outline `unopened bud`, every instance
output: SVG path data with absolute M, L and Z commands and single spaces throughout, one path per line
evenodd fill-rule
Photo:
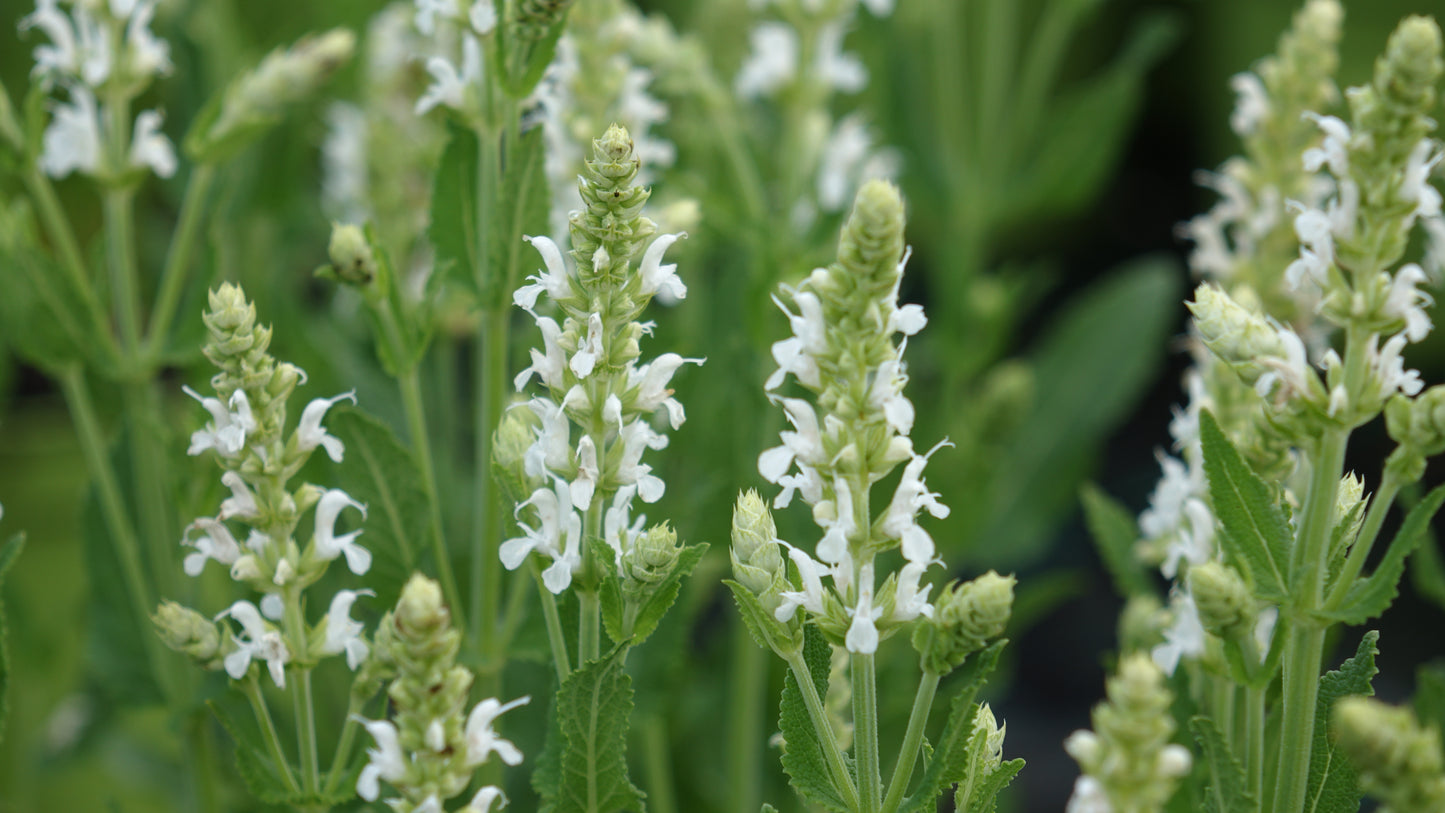
M 871 291 L 895 289 L 901 271 L 899 264 L 904 248 L 905 210 L 899 189 L 890 182 L 875 179 L 864 184 L 857 194 L 852 212 L 841 233 L 838 252 L 838 264 L 858 279 L 857 283 Z
M 1436 811 L 1445 809 L 1445 759 L 1442 754 L 1439 732 L 1435 729 L 1422 727 L 1408 709 L 1394 707 L 1366 697 L 1350 696 L 1342 699 L 1335 705 L 1331 719 L 1331 727 L 1337 745 L 1359 772 L 1360 783 L 1365 791 L 1377 797 L 1392 811 Z
M 988 642 L 1002 634 L 1011 615 L 1015 580 L 1013 576 L 1003 577 L 992 571 L 963 584 L 955 582 L 945 587 L 935 603 L 935 612 L 932 619 L 915 627 L 913 644 L 922 656 L 924 668 L 938 674 L 944 674 L 958 667 L 971 654 L 984 648 Z
M 362 287 L 368 286 L 376 279 L 378 270 L 375 256 L 364 230 L 358 225 L 337 223 L 333 225 L 328 251 L 330 266 L 322 270 L 341 282 Z
M 553 27 L 562 23 L 575 0 L 521 0 L 515 6 L 516 10 L 514 20 L 518 36 L 532 40 L 542 39 Z
M 164 601 L 158 608 L 152 619 L 162 639 L 169 648 L 186 654 L 209 668 L 216 662 L 221 653 L 221 637 L 216 623 L 197 612 L 172 601 Z
M 493 449 L 492 466 L 495 479 L 500 483 L 512 503 L 522 503 L 542 485 L 542 478 L 529 475 L 526 466 L 526 454 L 536 440 L 536 433 L 541 427 L 541 420 L 531 409 L 520 407 L 506 410 L 503 415 L 493 436 Z
M 1219 562 L 1209 561 L 1191 567 L 1188 573 L 1189 588 L 1195 600 L 1201 624 L 1208 632 L 1226 639 L 1238 634 L 1250 634 L 1256 617 L 1253 599 L 1241 576 L 1231 567 Z
M 1276 330 L 1263 318 L 1240 304 L 1219 288 L 1205 282 L 1196 289 L 1194 301 L 1186 303 L 1194 316 L 1194 324 L 1206 346 L 1222 360 L 1238 369 L 1245 379 L 1252 382 L 1264 371 L 1258 362 L 1263 357 L 1285 357 L 1285 348 Z
M 635 540 L 630 548 L 622 556 L 621 564 L 626 588 L 639 593 L 648 591 L 667 578 L 676 566 L 681 550 L 677 542 L 676 533 L 668 523 L 653 526 Z
M 1165 611 L 1157 597 L 1147 594 L 1130 597 L 1119 617 L 1118 626 L 1119 648 L 1121 653 L 1148 652 L 1164 641 L 1164 632 L 1169 626 L 1169 614 Z
M 1385 54 L 1381 58 L 1376 70 L 1375 85 L 1381 96 L 1395 100 L 1400 104 L 1418 107 L 1423 113 L 1433 106 L 1436 85 L 1445 66 L 1442 62 L 1442 36 L 1438 24 L 1429 17 L 1415 15 L 1403 19 L 1389 38 Z
M 401 629 L 412 631 L 421 631 L 450 624 L 448 611 L 444 604 L 441 588 L 437 582 L 417 572 L 412 576 L 403 589 L 395 611 L 395 619 L 397 626 Z
M 1387 430 L 1391 438 L 1402 446 L 1406 446 L 1427 457 L 1445 451 L 1445 385 L 1438 385 L 1428 389 L 1413 399 L 1397 394 L 1386 403 L 1384 409 Z
M 765 502 L 756 491 L 751 489 L 739 496 L 733 512 L 731 558 L 735 579 L 753 593 L 762 594 L 776 583 L 784 567 L 784 561 L 779 548 L 774 520 Z
M 223 282 L 219 287 L 208 292 L 208 311 L 205 315 L 206 324 L 215 330 L 232 331 L 247 331 L 254 327 L 256 320 L 256 312 L 253 304 L 247 300 L 243 290 L 239 286 L 229 282 Z

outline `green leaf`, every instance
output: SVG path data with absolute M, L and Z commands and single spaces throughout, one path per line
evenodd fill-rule
M 786 743 L 782 763 L 790 783 L 806 801 L 832 811 L 847 811 L 847 806 L 836 790 L 804 697 L 793 671 L 789 669 L 786 674 L 780 706 L 780 730 Z M 803 659 L 807 665 L 819 697 L 827 696 L 832 649 L 816 626 L 809 624 L 804 628 Z M 745 593 L 746 589 L 734 585 L 734 594 Z
M 479 143 L 474 131 L 451 123 L 448 128 L 450 135 L 434 176 L 428 235 L 435 251 L 436 268 L 443 271 L 466 290 L 481 293 L 475 271 L 480 260 L 480 249 L 477 243 L 479 207 L 478 192 L 478 161 Z
M 561 756 L 557 806 L 561 811 L 585 811 L 589 813 L 609 813 L 620 810 L 641 811 L 643 794 L 628 780 L 626 756 L 627 729 L 633 702 L 631 680 L 622 667 L 626 645 L 619 645 L 602 658 L 584 665 L 564 681 L 557 697 L 557 719 L 565 744 Z
M 1289 592 L 1289 556 L 1292 534 L 1269 486 L 1253 472 L 1220 428 L 1212 414 L 1206 409 L 1200 415 L 1201 439 L 1211 501 L 1222 528 L 1222 542 L 1231 559 L 1242 566 L 1252 581 L 1259 598 L 1276 603 L 1285 601 Z
M 1091 483 L 1086 483 L 1082 488 L 1080 494 L 1087 525 L 1101 559 L 1113 579 L 1116 590 L 1122 598 L 1127 598 L 1152 593 L 1154 588 L 1145 568 L 1134 554 L 1134 548 L 1139 536 L 1135 517 L 1120 503 Z
M 1377 653 L 1378 631 L 1368 631 L 1362 638 L 1355 656 L 1345 661 L 1337 670 L 1329 672 L 1321 679 L 1316 709 L 1314 731 L 1307 786 L 1306 809 L 1318 813 L 1358 813 L 1362 796 L 1355 771 L 1341 753 L 1337 755 L 1335 746 L 1328 735 L 1330 715 L 1337 700 L 1347 695 L 1374 695 L 1371 680 L 1377 672 L 1374 658 Z
M 782 656 L 797 650 L 804 642 L 790 634 L 787 626 L 777 621 L 775 617 L 764 608 L 756 595 L 736 581 L 726 579 L 722 581 L 731 591 L 745 625 L 756 643 L 764 649 L 770 649 Z
M 1392 540 L 1381 563 L 1370 576 L 1357 579 L 1347 591 L 1338 609 L 1321 612 L 1322 617 L 1352 625 L 1361 624 L 1382 614 L 1390 605 L 1398 594 L 1398 584 L 1403 573 L 1406 559 L 1425 536 L 1434 516 L 1445 501 L 1445 484 L 1435 489 L 1410 511 L 1400 529 Z
M 0 592 L 0 743 L 3 743 L 4 726 L 8 711 L 9 662 L 6 646 L 7 629 L 6 628 L 3 592 Z M 4 578 L 8 570 L 18 558 L 24 546 L 24 534 L 17 534 L 9 539 L 0 549 L 0 588 L 3 588 Z
M 0 208 L 0 291 L 0 334 L 27 361 L 51 373 L 76 362 L 95 359 L 102 342 L 96 331 L 101 328 L 88 319 L 84 296 L 72 283 L 72 278 L 38 245 L 33 221 L 27 204 L 17 203 L 10 208 Z
M 986 774 L 971 785 L 965 798 L 965 783 L 960 783 L 955 795 L 955 811 L 962 813 L 995 813 L 997 806 L 997 795 L 1009 785 L 1025 765 L 1024 759 L 1014 759 L 995 766 Z
M 287 786 L 278 767 L 264 746 L 259 728 L 252 722 L 242 722 L 238 713 L 230 709 L 225 703 L 212 700 L 206 703 L 233 740 L 238 771 L 250 792 L 260 801 L 269 804 L 286 804 L 291 801 L 294 792 Z
M 1423 726 L 1433 726 L 1438 730 L 1445 731 L 1445 664 L 1434 663 L 1422 667 L 1417 671 L 1416 690 L 1414 701 L 1415 712 Z
M 343 441 L 346 448 L 346 464 L 335 469 L 341 488 L 369 507 L 361 542 L 373 554 L 373 565 L 367 576 L 367 585 L 377 592 L 376 606 L 387 607 L 394 605 L 405 582 L 417 567 L 418 552 L 425 541 L 430 528 L 430 519 L 421 474 L 411 454 L 386 424 L 356 408 L 347 406 L 332 409 L 327 418 L 328 431 Z
M 1203 716 L 1195 716 L 1190 721 L 1190 729 L 1200 746 L 1209 765 L 1212 784 L 1205 790 L 1205 803 L 1213 813 L 1258 813 L 1258 804 L 1249 792 L 1245 770 L 1213 720 Z
M 974 540 L 988 540 L 992 565 L 1001 568 L 1036 554 L 1064 513 L 1075 508 L 1079 484 L 1087 475 L 1101 443 L 1124 419 L 1153 380 L 1173 325 L 1170 306 L 1178 300 L 1181 272 L 1173 260 L 1156 257 L 1136 261 L 1115 271 L 1076 297 L 1034 346 L 1030 354 L 1038 389 L 1031 407 L 997 457 L 1009 464 L 994 473 Z
M 943 732 L 933 747 L 933 756 L 928 762 L 917 789 L 900 804 L 900 813 L 920 813 L 934 810 L 940 793 L 951 784 L 967 780 L 972 755 L 970 745 L 974 739 L 973 720 L 977 707 L 974 699 L 997 665 L 1001 652 L 1007 641 L 999 640 L 971 657 L 959 671 L 961 687 L 951 702 L 949 716 Z
M 102 687 L 108 702 L 118 705 L 143 705 L 163 700 L 163 694 L 152 671 L 148 642 L 141 637 L 157 635 L 149 617 L 138 617 L 137 605 L 129 591 L 115 541 L 103 517 L 98 494 L 92 486 L 82 504 L 80 518 L 82 541 L 87 570 L 92 575 L 87 607 L 86 660 L 89 673 L 97 678 L 97 685 Z M 132 470 L 127 452 L 131 447 L 124 436 L 115 446 L 114 469 L 124 473 Z M 130 477 L 120 479 L 123 490 L 133 484 Z M 179 567 L 180 552 L 178 544 L 176 558 L 169 566 Z M 127 494 L 126 504 L 134 505 Z
M 537 256 L 534 250 L 522 240 L 522 235 L 547 234 L 551 200 L 545 167 L 545 149 L 540 126 L 523 134 L 508 153 L 502 179 L 503 201 L 497 211 L 491 232 L 492 238 L 487 246 L 489 267 L 492 273 L 480 293 L 481 301 L 493 308 L 506 308 L 512 293 L 518 286 L 524 261 Z

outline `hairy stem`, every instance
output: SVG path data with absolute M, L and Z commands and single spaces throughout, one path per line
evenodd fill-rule
M 288 788 L 294 792 L 300 790 L 285 754 L 275 725 L 267 705 L 262 695 L 256 674 L 254 670 L 242 683 L 243 690 L 251 704 L 255 716 L 269 750 L 281 776 Z
M 941 676 L 934 672 L 925 670 L 922 674 L 908 722 L 904 739 L 887 791 L 882 810 L 888 813 L 897 810 L 909 783 L 918 758 L 918 754 L 924 735 L 927 721 Z
M 187 279 L 204 215 L 206 201 L 216 176 L 216 165 L 208 163 L 195 166 L 187 183 L 178 223 L 169 247 L 147 333 L 144 354 L 152 360 L 163 349 Z
M 850 775 L 820 696 L 814 683 L 810 669 L 800 649 L 787 656 L 787 660 L 803 696 L 817 737 L 832 775 L 834 785 L 851 811 L 859 809 L 858 791 Z
M 452 614 L 453 624 L 463 628 L 463 608 L 445 539 L 441 506 L 427 426 L 426 412 L 422 400 L 417 366 L 413 365 L 407 368 L 398 378 L 412 442 L 422 476 L 422 485 L 427 496 L 430 518 L 432 547 L 438 573 L 448 605 L 457 609 Z

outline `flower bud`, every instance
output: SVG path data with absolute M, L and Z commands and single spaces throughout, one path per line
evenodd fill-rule
M 1162 606 L 1158 598 L 1152 595 L 1140 595 L 1130 597 L 1119 617 L 1118 626 L 1119 649 L 1121 653 L 1148 652 L 1164 641 L 1164 631 L 1169 627 L 1169 615 Z
M 1194 317 L 1194 324 L 1206 346 L 1222 360 L 1238 369 L 1241 375 L 1251 383 L 1262 374 L 1263 369 L 1258 362 L 1262 357 L 1284 357 L 1285 348 L 1276 331 L 1266 320 L 1238 303 L 1229 294 L 1206 282 L 1196 289 L 1194 302 L 1186 303 Z
M 1197 606 L 1201 624 L 1208 632 L 1225 639 L 1251 632 L 1256 616 L 1253 599 L 1241 576 L 1232 567 L 1216 561 L 1208 561 L 1189 568 L 1188 585 Z
M 1399 105 L 1417 108 L 1422 112 L 1428 111 L 1434 105 L 1435 87 L 1445 66 L 1442 62 L 1442 34 L 1435 21 L 1428 17 L 1413 15 L 1401 21 L 1389 39 L 1385 53 L 1377 64 L 1374 85 L 1379 94 Z
M 537 431 L 541 429 L 541 420 L 532 409 L 524 408 L 513 408 L 505 411 L 493 435 L 492 454 L 492 468 L 494 477 L 501 485 L 509 500 L 514 503 L 523 502 L 543 484 L 541 478 L 530 476 L 527 472 L 525 461 L 527 452 L 535 441 Z
M 248 301 L 240 286 L 224 281 L 219 287 L 208 292 L 208 301 L 209 309 L 204 318 L 205 322 L 213 331 L 242 332 L 250 331 L 254 327 L 256 320 L 256 311 L 254 305 Z
M 667 578 L 676 566 L 681 550 L 677 542 L 676 533 L 666 522 L 653 526 L 637 538 L 621 558 L 621 565 L 625 590 L 638 594 L 646 593 Z
M 514 22 L 518 36 L 530 40 L 540 40 L 555 26 L 561 24 L 575 0 L 520 0 L 515 7 Z
M 1360 785 L 1369 793 L 1377 797 L 1391 810 L 1401 813 L 1445 810 L 1445 759 L 1442 755 L 1439 733 L 1435 728 L 1423 728 L 1408 709 L 1394 707 L 1366 697 L 1351 696 L 1340 699 L 1334 708 L 1330 726 L 1338 747 L 1359 771 Z
M 775 585 L 784 567 L 784 561 L 778 545 L 774 520 L 765 502 L 756 491 L 751 489 L 739 497 L 734 509 L 730 555 L 735 579 L 752 593 L 763 594 Z
M 358 225 L 337 223 L 333 225 L 328 251 L 331 266 L 322 270 L 339 281 L 360 287 L 369 286 L 377 277 L 378 267 L 372 248 L 363 229 Z
M 221 636 L 216 623 L 197 612 L 168 599 L 161 603 L 152 619 L 162 639 L 169 648 L 186 654 L 208 668 L 216 668 L 222 655 Z
M 402 590 L 395 612 L 395 621 L 398 629 L 416 632 L 439 628 L 450 624 L 449 612 L 444 603 L 441 588 L 437 582 L 417 572 L 411 577 Z
M 855 278 L 855 284 L 872 298 L 883 292 L 891 292 L 896 286 L 901 273 L 900 260 L 903 256 L 905 219 L 904 204 L 898 188 L 889 182 L 875 179 L 864 184 L 856 195 L 853 210 L 841 233 L 838 251 L 838 264 Z
M 914 628 L 913 645 L 921 653 L 924 669 L 942 675 L 960 666 L 968 655 L 984 648 L 990 640 L 1002 634 L 1011 616 L 1015 578 L 999 576 L 996 572 L 991 571 L 967 583 L 954 582 L 945 587 L 935 603 L 934 617 Z
M 1393 396 L 1384 406 L 1387 430 L 1391 438 L 1401 445 L 1408 447 L 1427 457 L 1445 451 L 1445 385 L 1438 385 L 1428 389 L 1413 399 L 1400 395 Z

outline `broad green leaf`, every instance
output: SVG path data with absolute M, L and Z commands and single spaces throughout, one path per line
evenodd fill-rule
M 327 430 L 344 442 L 346 449 L 346 464 L 335 468 L 340 487 L 369 507 L 360 542 L 373 554 L 373 565 L 366 577 L 368 586 L 377 592 L 375 606 L 388 607 L 394 605 L 405 582 L 416 568 L 419 553 L 430 529 L 430 520 L 421 475 L 411 454 L 386 424 L 354 407 L 339 407 L 327 414 Z
M 955 795 L 955 810 L 959 813 L 994 813 L 997 809 L 997 797 L 1012 781 L 1025 765 L 1024 759 L 1014 759 L 995 766 L 986 774 L 971 785 L 965 798 L 965 785 L 961 781 Z
M 939 796 L 949 785 L 967 779 L 971 755 L 970 742 L 974 739 L 973 721 L 977 706 L 974 699 L 997 665 L 1000 654 L 1007 641 L 999 640 L 983 650 L 971 656 L 960 670 L 958 681 L 961 685 L 950 705 L 950 713 L 942 734 L 933 745 L 933 754 L 915 791 L 900 804 L 900 813 L 920 813 L 934 810 Z
M 546 736 L 541 751 L 536 754 L 529 783 L 542 801 L 538 809 L 542 813 L 549 813 L 556 810 L 557 799 L 561 783 L 561 756 L 564 736 L 559 726 L 557 714 L 557 692 L 552 693 L 553 702 L 548 705 L 547 714 Z
M 261 733 L 255 721 L 241 719 L 240 712 L 230 709 L 226 703 L 213 700 L 206 703 L 233 740 L 238 770 L 248 789 L 259 801 L 269 804 L 285 804 L 290 801 L 294 793 L 284 780 L 280 769 L 263 744 Z
M 1155 257 L 1136 261 L 1110 274 L 1076 297 L 1031 350 L 1037 391 L 1031 408 L 998 456 L 1008 464 L 995 471 L 974 540 L 988 545 L 991 564 L 1001 567 L 1030 558 L 1049 539 L 1052 529 L 1075 504 L 1080 481 L 1087 476 L 1100 444 L 1124 419 L 1154 377 L 1173 325 L 1170 306 L 1178 300 L 1181 273 L 1172 260 Z
M 1361 624 L 1382 614 L 1390 605 L 1398 594 L 1398 584 L 1403 573 L 1406 559 L 1425 536 L 1431 521 L 1445 500 L 1445 485 L 1435 489 L 1410 511 L 1400 529 L 1391 542 L 1382 561 L 1370 576 L 1357 579 L 1347 591 L 1339 608 L 1321 613 L 1326 618 L 1348 624 Z
M 63 271 L 56 261 L 38 247 L 34 224 L 27 204 L 19 202 L 8 206 L 0 206 L 0 291 L 0 334 L 27 361 L 53 374 L 69 364 L 95 358 L 101 345 L 97 331 L 108 326 L 95 324 L 88 316 L 83 294 L 71 284 L 71 275 Z
M 1355 771 L 1341 753 L 1337 755 L 1335 746 L 1328 735 L 1330 715 L 1337 700 L 1347 695 L 1374 695 L 1371 680 L 1377 672 L 1374 658 L 1377 653 L 1378 631 L 1368 631 L 1362 638 L 1355 655 L 1341 664 L 1338 670 L 1327 673 L 1320 681 L 1307 786 L 1306 809 L 1318 813 L 1358 813 L 1362 796 Z
M 744 623 L 754 640 L 760 647 L 782 653 L 795 651 L 803 643 L 787 633 L 788 629 L 763 607 L 756 595 L 738 582 L 728 579 L 722 582 L 728 586 L 732 593 Z
M 545 150 L 540 126 L 521 135 L 506 156 L 506 165 L 502 174 L 502 199 L 491 227 L 491 239 L 486 249 L 491 274 L 480 293 L 481 301 L 493 308 L 509 307 L 511 292 L 518 287 L 525 263 L 539 258 L 534 249 L 522 240 L 522 235 L 547 234 L 551 200 L 545 168 Z
M 561 756 L 557 806 L 559 810 L 592 813 L 612 813 L 619 810 L 641 811 L 643 794 L 628 779 L 626 757 L 627 729 L 633 702 L 631 679 L 622 668 L 626 645 L 619 645 L 600 659 L 584 665 L 564 681 L 557 697 L 557 719 L 565 744 Z
M 1091 483 L 1086 483 L 1081 490 L 1081 499 L 1088 528 L 1102 561 L 1113 579 L 1116 591 L 1124 598 L 1153 593 L 1153 586 L 1145 568 L 1134 554 L 1134 548 L 1139 536 L 1135 517 L 1116 500 Z
M 782 758 L 782 764 L 791 784 L 808 803 L 833 811 L 847 811 L 847 806 L 837 792 L 796 676 L 790 668 L 786 675 L 780 706 L 780 729 L 786 745 Z M 827 695 L 832 650 L 820 631 L 810 624 L 805 627 L 802 655 L 820 698 Z M 740 586 L 734 586 L 734 593 L 747 592 Z
M 479 282 L 475 276 L 481 250 L 477 243 L 479 235 L 478 164 L 479 141 L 473 131 L 452 123 L 448 128 L 449 138 L 434 176 L 428 236 L 434 248 L 436 268 L 446 273 L 466 290 L 479 294 Z
M 1241 566 L 1252 580 L 1260 598 L 1274 602 L 1284 602 L 1289 592 L 1289 552 L 1292 541 L 1291 531 L 1270 487 L 1253 472 L 1220 428 L 1212 414 L 1205 409 L 1200 416 L 1200 431 L 1210 498 L 1223 530 L 1220 538 L 1231 559 Z
M 1250 795 L 1245 770 L 1213 720 L 1203 716 L 1195 716 L 1190 721 L 1190 730 L 1202 749 L 1210 770 L 1211 784 L 1205 791 L 1206 809 L 1215 813 L 1258 813 L 1258 802 Z
M 145 616 L 138 617 L 137 605 L 129 590 L 114 538 L 102 516 L 98 495 L 92 487 L 82 505 L 80 518 L 83 548 L 88 572 L 92 574 L 87 611 L 86 659 L 88 668 L 102 686 L 109 702 L 130 705 L 142 705 L 162 700 L 162 694 L 151 669 L 149 642 L 141 637 L 156 635 L 152 622 Z M 117 471 L 130 471 L 130 461 L 124 452 L 130 448 L 123 438 L 116 446 L 115 467 Z M 176 557 L 170 565 L 180 568 L 181 551 L 178 543 Z M 121 478 L 123 488 L 129 484 L 129 478 Z
M 9 539 L 0 549 L 0 742 L 3 742 L 4 727 L 8 711 L 9 666 L 6 639 L 7 634 L 3 593 L 4 578 L 8 570 L 16 560 L 24 547 L 24 534 L 17 534 Z

